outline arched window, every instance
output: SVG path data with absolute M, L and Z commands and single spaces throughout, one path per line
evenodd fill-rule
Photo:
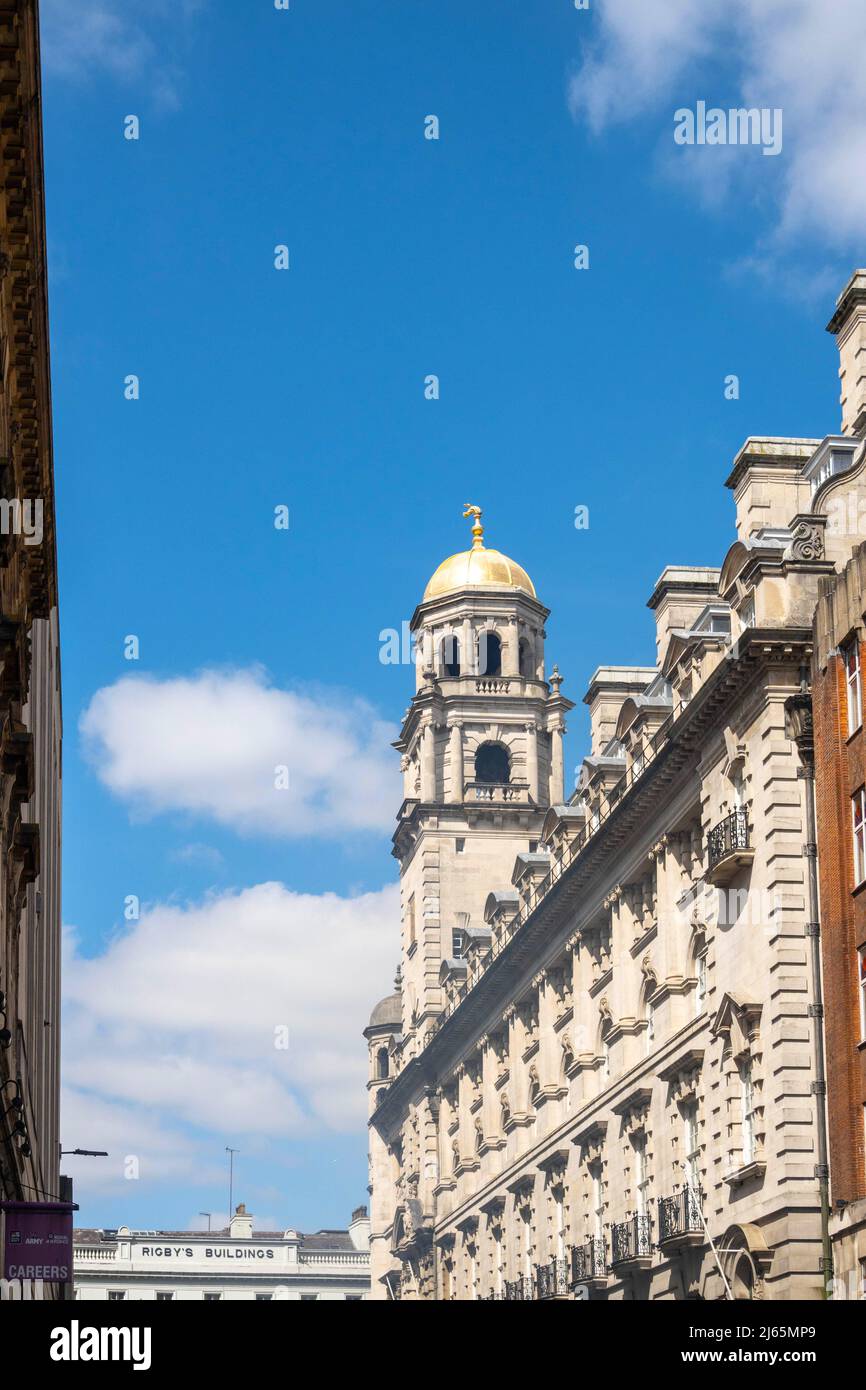
M 508 751 L 503 745 L 496 743 L 485 743 L 479 746 L 475 756 L 475 780 L 480 783 L 506 785 L 510 779 L 510 765 Z
M 529 639 L 522 637 L 519 643 L 519 663 L 520 675 L 527 679 L 532 679 L 535 675 L 535 668 L 533 648 Z
M 643 988 L 641 1000 L 641 1015 L 646 1024 L 644 1035 L 644 1055 L 648 1055 L 652 1052 L 655 1042 L 655 1011 L 652 999 L 658 988 L 657 981 L 653 975 L 647 974 Z
M 377 1054 L 377 1079 L 381 1080 L 387 1078 L 389 1074 L 389 1059 L 388 1048 L 383 1046 L 378 1049 Z
M 448 678 L 457 678 L 461 675 L 460 656 L 460 647 L 459 640 L 455 634 L 449 634 L 444 637 L 441 644 L 441 666 L 442 674 Z
M 479 666 L 478 671 L 480 676 L 497 677 L 501 675 L 502 668 L 501 642 L 498 635 L 491 631 L 482 631 L 479 640 Z
M 600 1050 L 603 1061 L 603 1077 L 605 1081 L 609 1080 L 612 1074 L 611 1061 L 611 1048 L 610 1035 L 613 1026 L 611 1018 L 605 1017 L 602 1021 L 600 1029 Z
M 706 1007 L 707 993 L 707 941 L 704 933 L 700 932 L 695 935 L 692 950 L 692 973 L 697 981 L 694 993 L 694 1011 L 696 1016 L 700 1015 Z

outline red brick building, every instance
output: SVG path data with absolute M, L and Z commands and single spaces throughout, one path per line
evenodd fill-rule
M 866 818 L 866 736 L 863 725 L 864 695 L 863 682 L 866 654 L 866 544 L 860 544 L 842 574 L 826 582 L 815 616 L 813 695 L 827 1078 L 827 1099 L 833 1214 L 831 1224 L 837 1297 L 853 1297 L 866 1276 Z

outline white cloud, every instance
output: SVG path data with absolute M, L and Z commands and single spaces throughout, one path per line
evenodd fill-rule
M 866 8 L 861 0 L 833 0 L 833 4 L 817 4 L 812 0 L 734 0 L 716 7 L 705 0 L 600 0 L 594 16 L 600 32 L 568 86 L 571 111 L 596 130 L 645 116 L 657 123 L 667 166 L 673 163 L 673 110 L 704 98 L 711 105 L 730 106 L 730 73 L 734 76 L 738 104 L 783 109 L 785 146 L 779 159 L 754 158 L 756 151 L 741 150 L 743 158 L 732 164 L 729 151 L 707 148 L 700 151 L 700 164 L 689 149 L 688 171 L 710 189 L 724 163 L 723 178 L 741 177 L 743 187 L 773 202 L 772 244 L 788 246 L 807 234 L 836 251 L 856 249 L 866 232 L 866 104 L 863 99 L 862 67 L 866 33 Z
M 125 1155 L 140 1156 L 142 1179 L 163 1182 L 202 1177 L 201 1134 L 221 1137 L 206 1144 L 210 1155 L 233 1136 L 249 1142 L 364 1129 L 366 1050 L 362 1034 L 375 1001 L 389 991 L 398 926 L 398 890 L 394 885 L 355 898 L 296 894 L 279 883 L 266 883 L 183 907 L 161 905 L 143 913 L 140 921 L 93 959 L 81 955 L 73 931 L 65 933 L 64 990 L 64 1142 L 69 1146 L 110 1149 L 111 1160 L 82 1161 L 77 1171 L 92 1187 L 120 1186 Z M 281 1028 L 287 1029 L 288 1048 L 275 1046 Z
M 65 1147 L 107 1151 L 107 1158 L 77 1157 L 65 1153 L 62 1162 L 62 1171 L 73 1176 L 76 1198 L 86 1197 L 90 1193 L 129 1192 L 132 1200 L 138 1180 L 143 1183 L 179 1184 L 192 1181 L 202 1186 L 223 1182 L 223 1169 L 214 1163 L 212 1153 L 206 1153 L 195 1139 L 166 1123 L 159 1109 L 150 1110 L 103 1097 L 65 1084 L 61 1104 L 61 1130 Z M 134 1170 L 126 1166 L 129 1158 L 137 1160 L 139 1177 L 133 1177 Z
M 92 82 L 95 74 L 101 72 L 118 81 L 126 83 L 139 78 L 147 80 L 155 104 L 167 108 L 176 108 L 182 73 L 172 54 L 178 23 L 191 19 L 202 8 L 203 0 L 140 0 L 133 6 L 126 0 L 40 0 L 40 32 L 42 59 L 46 74 L 68 80 Z
M 140 815 L 177 811 L 210 818 L 243 833 L 296 836 L 338 831 L 382 830 L 392 825 L 400 794 L 397 762 L 388 745 L 394 733 L 365 702 L 329 692 L 303 694 L 271 687 L 261 671 L 203 672 L 192 677 L 162 680 L 130 676 L 96 692 L 80 722 L 86 750 L 104 784 Z M 277 786 L 277 768 L 287 768 L 286 786 Z
M 169 857 L 172 862 L 190 865 L 194 867 L 215 870 L 221 869 L 225 861 L 219 850 L 206 844 L 196 842 L 187 844 L 171 851 Z
M 112 0 L 81 0 L 73 6 L 66 0 L 42 0 L 40 11 L 43 60 L 47 71 L 66 77 L 84 76 L 95 69 L 101 69 L 118 78 L 128 78 L 137 74 L 154 57 L 155 46 L 126 8 Z

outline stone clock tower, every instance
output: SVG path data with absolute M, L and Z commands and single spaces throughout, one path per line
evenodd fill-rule
M 468 934 L 483 925 L 483 908 L 491 884 L 510 883 L 516 854 L 535 851 L 547 806 L 564 800 L 563 717 L 574 706 L 561 695 L 558 671 L 545 680 L 544 623 L 548 616 L 526 571 L 499 551 L 485 547 L 480 508 L 470 505 L 463 514 L 472 519 L 472 547 L 445 560 L 432 576 L 410 624 L 416 641 L 416 690 L 395 746 L 401 754 L 404 794 L 392 851 L 401 863 L 403 1065 L 421 1049 L 427 1021 L 438 1016 L 444 1004 L 440 978 L 443 962 L 460 956 Z

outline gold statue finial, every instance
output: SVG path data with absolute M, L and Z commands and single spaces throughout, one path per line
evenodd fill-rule
M 479 549 L 484 548 L 483 543 L 483 536 L 484 532 L 481 523 L 482 509 L 476 505 L 470 504 L 465 504 L 465 509 L 463 515 L 465 519 L 471 517 L 475 520 L 472 528 L 473 542 L 473 549 Z

